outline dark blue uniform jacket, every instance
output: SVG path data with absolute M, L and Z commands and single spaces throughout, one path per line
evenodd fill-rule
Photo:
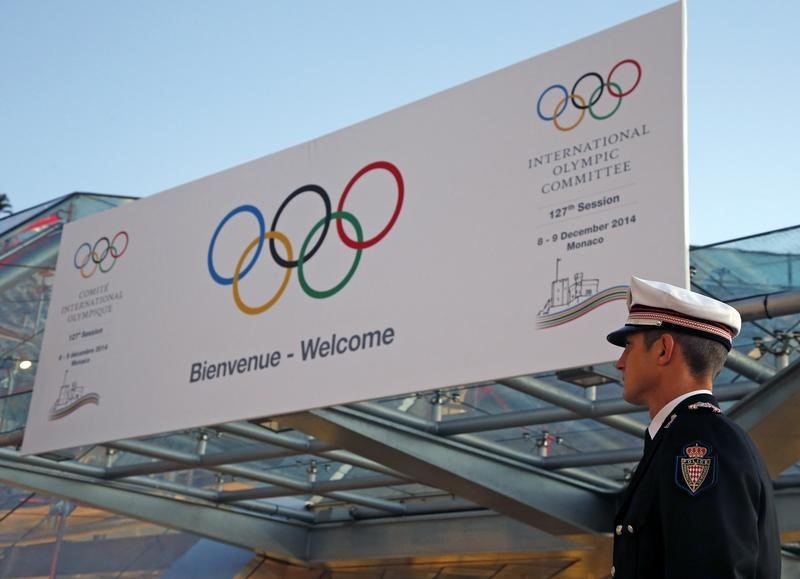
M 700 394 L 683 401 L 667 418 L 654 439 L 645 444 L 645 453 L 625 493 L 615 521 L 613 579 L 780 579 L 780 542 L 771 479 L 753 442 L 741 428 L 719 411 L 718 404 L 713 396 Z

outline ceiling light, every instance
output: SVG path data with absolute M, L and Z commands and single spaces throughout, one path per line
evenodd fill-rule
M 575 368 L 557 371 L 555 376 L 560 380 L 583 387 L 590 387 L 614 382 L 618 381 L 614 377 L 598 372 L 590 365 L 585 367 Z

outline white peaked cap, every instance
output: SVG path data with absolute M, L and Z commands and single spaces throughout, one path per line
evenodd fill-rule
M 619 346 L 625 346 L 625 337 L 628 333 L 653 329 L 666 329 L 693 334 L 716 340 L 724 345 L 730 350 L 733 338 L 738 334 L 741 327 L 741 316 L 736 309 L 720 301 L 701 294 L 662 282 L 647 280 L 632 276 L 627 298 L 629 315 L 625 325 L 607 336 L 608 341 Z

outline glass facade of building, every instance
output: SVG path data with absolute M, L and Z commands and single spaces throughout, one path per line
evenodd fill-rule
M 336 545 L 338 534 L 365 522 L 452 521 L 454 517 L 488 516 L 493 510 L 444 476 L 441 485 L 430 484 L 435 477 L 414 477 L 416 467 L 401 471 L 348 444 L 333 446 L 277 416 L 74 449 L 39 457 L 23 457 L 17 452 L 24 430 L 44 327 L 61 230 L 65 223 L 133 200 L 102 195 L 72 194 L 0 220 L 0 479 L 22 487 L 0 487 L 0 577 L 66 576 L 97 577 L 169 577 L 213 552 L 221 568 L 208 576 L 297 577 L 517 577 L 577 577 L 592 566 L 591 558 L 562 548 L 549 557 L 535 556 L 536 548 L 469 559 L 449 544 L 414 563 L 409 562 L 424 545 L 409 539 L 412 552 L 383 543 L 332 555 L 325 545 L 298 560 L 293 551 L 250 543 L 236 534 L 189 523 L 179 507 L 212 508 L 233 520 L 279 521 L 286 533 L 295 528 L 330 537 L 325 544 Z M 392 431 L 420 438 L 420 446 L 437 445 L 433 467 L 440 469 L 456 454 L 497 461 L 526 473 L 542 473 L 566 487 L 606 497 L 622 489 L 638 461 L 648 414 L 621 401 L 620 374 L 611 362 L 597 366 L 429 391 L 423 385 L 412 395 L 350 405 L 346 410 L 374 422 L 375 433 Z M 800 292 L 800 226 L 690 250 L 692 288 L 728 302 L 767 295 Z M 776 370 L 795 365 L 800 345 L 800 312 L 748 320 L 735 344 L 735 359 L 716 380 L 715 389 L 726 410 L 735 410 L 739 401 L 768 384 Z M 138 515 L 133 500 L 168 501 L 159 516 Z M 794 488 L 800 475 L 797 465 L 790 465 L 778 479 L 783 488 Z M 787 558 L 796 538 L 787 531 Z M 222 551 L 220 540 L 240 546 Z M 99 488 L 114 494 L 102 499 Z M 558 574 L 569 567 L 575 574 Z

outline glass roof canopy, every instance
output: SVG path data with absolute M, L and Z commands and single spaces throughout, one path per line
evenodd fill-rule
M 0 461 L 108 486 L 268 518 L 281 518 L 315 526 L 397 516 L 430 515 L 486 510 L 488 506 L 445 487 L 432 486 L 356 452 L 367 443 L 355 442 L 347 448 L 325 443 L 297 425 L 306 424 L 295 417 L 267 417 L 259 421 L 226 424 L 91 447 L 78 448 L 42 457 L 21 457 L 16 449 L 22 438 L 46 316 L 61 227 L 67 222 L 132 200 L 127 198 L 75 193 L 0 220 Z M 447 444 L 446 448 L 552 474 L 553 479 L 602 495 L 619 492 L 639 460 L 647 414 L 621 401 L 620 375 L 611 362 L 569 372 L 554 372 L 462 386 L 349 405 L 341 410 L 345 419 L 365 418 L 378 429 L 396 429 L 405 436 L 420 436 L 421 444 Z M 778 292 L 800 292 L 800 226 L 718 244 L 690 248 L 692 288 L 728 302 Z M 800 332 L 800 313 L 747 321 L 734 349 L 745 359 L 770 372 L 797 361 Z M 756 374 L 742 370 L 742 366 L 729 365 L 716 380 L 715 389 L 726 410 L 760 387 Z M 794 464 L 782 474 L 787 486 L 800 471 Z

